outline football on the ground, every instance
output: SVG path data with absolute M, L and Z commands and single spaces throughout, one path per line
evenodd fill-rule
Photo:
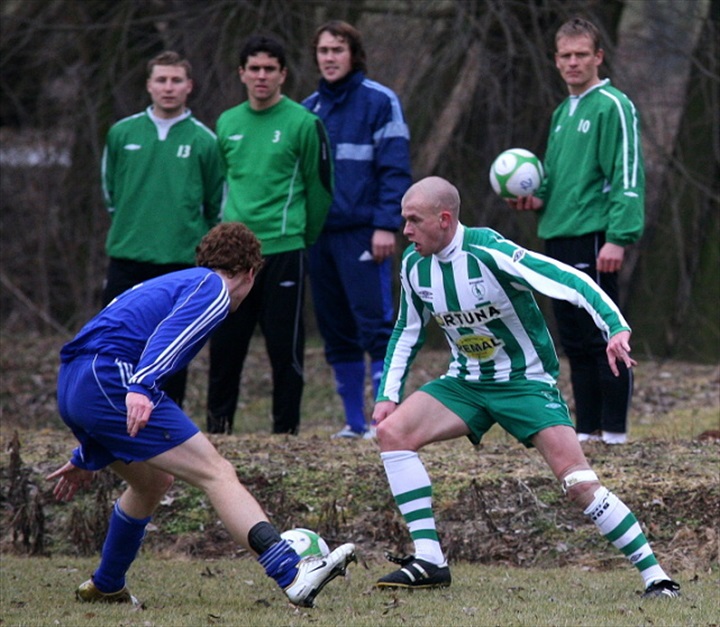
M 311 530 L 303 528 L 296 528 L 282 532 L 281 537 L 289 542 L 290 545 L 301 558 L 312 557 L 327 556 L 330 552 L 328 545 L 317 533 Z
M 544 174 L 543 166 L 538 157 L 528 150 L 520 148 L 512 148 L 501 153 L 494 161 L 491 166 L 489 176 L 492 189 L 502 198 L 509 199 L 531 195 L 541 184 Z

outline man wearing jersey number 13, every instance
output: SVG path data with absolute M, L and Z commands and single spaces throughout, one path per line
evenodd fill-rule
M 551 258 L 525 250 L 488 228 L 465 228 L 459 221 L 460 198 L 457 189 L 443 178 L 428 177 L 411 186 L 401 202 L 405 236 L 412 242 L 402 257 L 399 313 L 387 352 L 373 416 L 382 458 L 390 488 L 414 542 L 414 555 L 395 559 L 402 567 L 378 580 L 377 587 L 414 588 L 449 586 L 452 579 L 439 542 L 433 510 L 431 481 L 417 451 L 428 443 L 466 436 L 476 445 L 495 422 L 527 447 L 536 447 L 568 495 L 639 571 L 644 581 L 644 596 L 678 596 L 679 585 L 670 579 L 658 563 L 634 515 L 622 501 L 602 485 L 585 458 L 564 401 L 556 385 L 559 364 L 549 332 L 531 290 L 584 307 L 608 339 L 606 353 L 611 370 L 617 375 L 619 362 L 629 368 L 637 364 L 629 355 L 629 326 L 612 300 L 585 274 Z M 425 325 L 433 318 L 443 331 L 453 354 L 446 375 L 427 383 L 400 403 L 409 368 L 425 338 Z

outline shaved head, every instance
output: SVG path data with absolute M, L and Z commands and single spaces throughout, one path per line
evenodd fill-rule
M 416 201 L 420 201 L 433 212 L 437 212 L 443 210 L 451 212 L 454 218 L 458 218 L 460 205 L 460 197 L 457 188 L 446 180 L 440 177 L 432 176 L 423 179 L 412 185 L 405 194 L 402 201 L 402 205 Z
M 456 232 L 459 222 L 460 195 L 456 187 L 443 178 L 432 176 L 420 180 L 409 188 L 402 200 L 402 215 L 405 220 L 403 233 L 414 245 L 417 252 L 423 256 L 437 253 L 449 244 Z

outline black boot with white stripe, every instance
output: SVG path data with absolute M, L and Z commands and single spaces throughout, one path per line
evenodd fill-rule
M 400 558 L 386 554 L 389 560 L 400 564 L 401 568 L 377 580 L 376 586 L 382 588 L 414 588 L 412 589 L 446 587 L 451 586 L 451 574 L 448 566 L 439 566 L 413 556 Z

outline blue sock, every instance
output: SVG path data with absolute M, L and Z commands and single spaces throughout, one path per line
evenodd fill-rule
M 131 517 L 121 510 L 118 499 L 115 504 L 110 519 L 108 531 L 102 550 L 100 565 L 93 575 L 92 579 L 95 585 L 101 592 L 110 593 L 121 590 L 125 585 L 125 576 L 136 556 L 144 538 L 146 527 L 152 517 L 137 519 Z
M 354 432 L 363 433 L 366 429 L 366 422 L 364 412 L 364 398 L 365 364 L 363 360 L 358 362 L 348 362 L 332 364 L 335 376 L 337 391 L 343 403 L 346 417 L 346 423 Z
M 283 539 L 272 546 L 261 554 L 258 558 L 259 563 L 264 567 L 267 575 L 275 580 L 283 590 L 292 583 L 297 573 L 297 565 L 300 560 L 300 558 L 287 541 Z
M 373 389 L 373 398 L 376 398 L 381 380 L 383 375 L 384 367 L 384 360 L 371 361 L 371 374 Z

